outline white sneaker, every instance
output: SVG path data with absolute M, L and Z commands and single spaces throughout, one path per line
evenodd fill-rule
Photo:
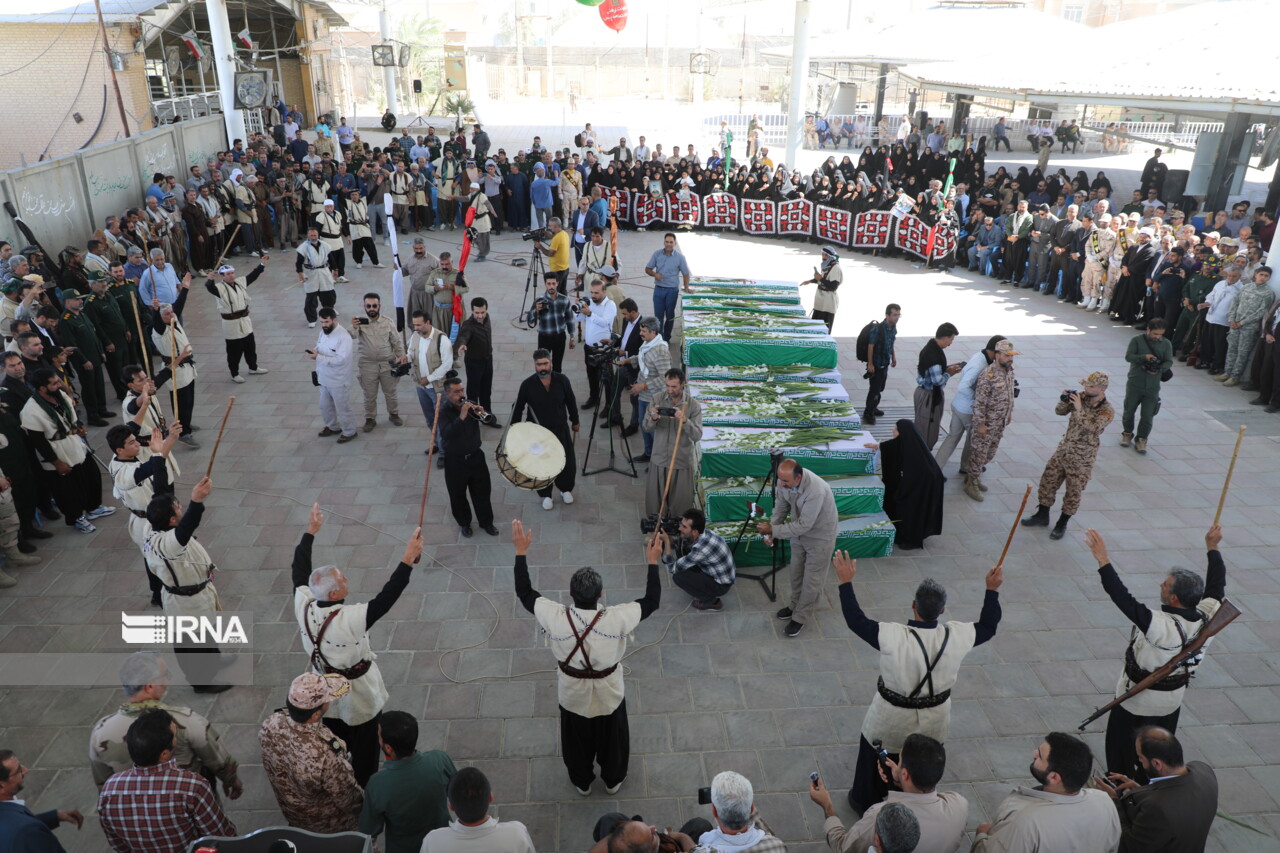
M 308 328 L 314 328 L 316 327 L 316 323 L 314 322 L 309 322 L 308 324 Z
M 571 492 L 563 492 L 562 497 L 563 501 L 566 505 L 571 504 L 575 501 Z
M 606 793 L 610 795 L 616 794 L 621 788 L 625 781 L 625 776 L 624 779 L 620 781 L 614 786 L 606 786 Z
M 384 268 L 384 265 L 383 265 L 379 263 L 376 263 L 372 264 L 372 267 L 377 268 Z
M 234 375 L 231 379 L 234 383 L 241 384 L 245 383 L 246 380 L 240 375 Z
M 362 264 L 361 262 L 357 262 L 355 263 L 354 264 L 354 268 L 357 269 L 362 269 Z
M 340 275 L 334 280 L 338 283 L 348 283 L 349 280 L 344 276 Z
M 250 375 L 261 375 L 268 374 L 270 371 L 266 368 L 256 368 L 249 371 Z
M 542 500 L 542 509 L 550 511 L 553 507 L 553 502 L 551 497 L 547 497 Z

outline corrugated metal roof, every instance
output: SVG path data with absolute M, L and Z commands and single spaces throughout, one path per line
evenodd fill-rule
M 898 70 L 921 83 L 1026 95 L 1021 100 L 1059 96 L 1182 100 L 1190 102 L 1234 102 L 1280 107 L 1280 54 L 1274 43 L 1274 34 L 1280 22 L 1280 5 L 1271 0 L 1237 0 L 1190 6 L 1160 15 L 1121 22 L 1092 30 L 1088 42 L 1065 63 L 1060 53 L 1050 53 L 1045 62 L 1025 62 L 1011 75 L 1006 54 L 1001 62 L 988 55 L 970 56 L 949 61 L 913 63 Z

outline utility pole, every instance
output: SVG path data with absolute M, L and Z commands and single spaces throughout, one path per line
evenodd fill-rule
M 392 66 L 383 66 L 383 71 L 385 95 L 388 110 L 398 115 L 399 109 L 396 85 L 396 68 Z M 389 14 L 387 10 L 385 0 L 379 13 L 380 31 L 383 44 L 391 43 L 391 28 Z M 393 51 L 393 55 L 398 55 L 398 51 Z
M 786 162 L 790 168 L 795 169 L 803 140 L 803 126 L 804 104 L 808 73 L 808 24 L 810 8 L 810 0 L 796 0 L 795 12 L 790 92 L 787 132 Z
M 131 136 L 127 114 L 124 105 L 120 89 L 110 46 L 105 28 L 104 20 L 101 8 L 100 0 L 95 0 L 95 6 L 103 42 L 104 55 L 108 65 L 124 135 L 127 138 Z

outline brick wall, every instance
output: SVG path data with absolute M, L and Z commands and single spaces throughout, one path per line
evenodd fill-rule
M 32 64 L 0 78 L 0 102 L 21 109 L 23 119 L 0 121 L 0 169 L 9 169 L 36 162 L 44 151 L 46 158 L 75 152 L 92 139 L 93 144 L 113 141 L 124 136 L 97 25 L 89 23 L 5 23 L 0 23 L 0 43 L 5 45 L 0 71 L 11 70 L 33 60 Z M 109 25 L 106 30 L 113 49 L 125 52 L 125 71 L 116 72 L 132 132 L 150 127 L 149 98 L 142 55 L 132 54 L 132 41 L 124 29 Z M 84 121 L 76 123 L 70 115 L 78 111 Z M 102 125 L 95 137 L 93 133 L 101 118 Z

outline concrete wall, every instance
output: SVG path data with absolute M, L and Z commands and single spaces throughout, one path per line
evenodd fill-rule
M 185 180 L 190 165 L 202 165 L 218 151 L 229 148 L 221 116 L 212 116 L 169 125 L 33 166 L 0 173 L 0 200 L 11 202 L 46 250 L 55 254 L 68 244 L 81 247 L 94 231 L 101 227 L 108 215 L 121 215 L 125 209 L 143 205 L 144 193 L 156 171 L 177 176 L 181 185 Z M 7 214 L 0 214 L 0 236 L 20 246 L 26 242 Z
M 0 122 L 0 170 L 38 162 L 43 152 L 46 159 L 73 153 L 87 144 L 106 143 L 124 136 L 97 23 L 55 23 L 0 22 L 0 44 L 4 45 L 4 68 L 22 70 L 0 77 L 0 104 L 21 105 L 21 119 Z M 106 29 L 113 50 L 124 52 L 125 69 L 117 75 L 132 134 L 150 126 L 150 102 L 142 56 L 129 53 L 133 43 L 125 29 L 112 25 Z M 82 117 L 79 123 L 73 119 L 76 112 Z

